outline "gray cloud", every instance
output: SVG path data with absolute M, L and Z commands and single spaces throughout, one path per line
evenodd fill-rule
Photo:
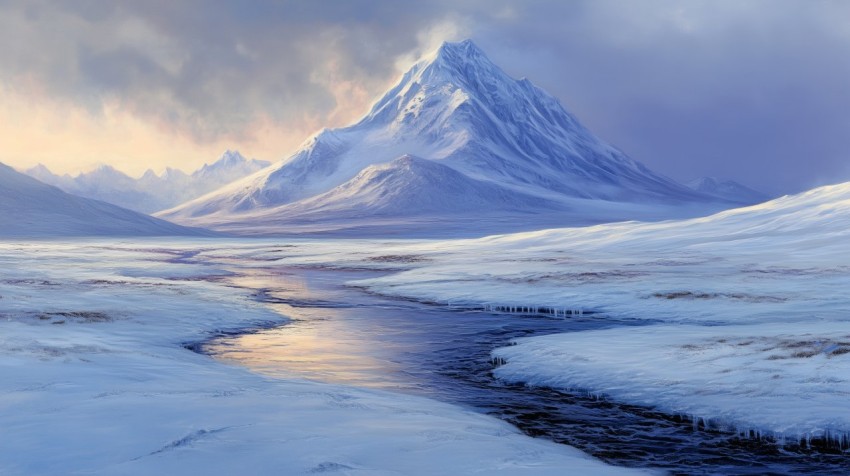
M 202 139 L 225 134 L 239 136 L 257 114 L 265 114 L 282 124 L 314 116 L 321 117 L 335 108 L 335 99 L 324 79 L 335 73 L 375 91 L 393 75 L 393 58 L 416 47 L 418 26 L 433 23 L 444 16 L 440 9 L 409 7 L 378 8 L 378 4 L 366 2 L 341 2 L 333 6 L 319 2 L 145 1 L 101 2 L 93 1 L 33 1 L 0 3 L 0 79 L 16 88 L 33 86 L 86 105 L 95 112 L 107 101 L 116 101 L 140 114 L 163 120 Z M 405 14 L 396 19 L 395 10 Z
M 528 77 L 563 100 L 564 104 L 601 136 L 661 172 L 683 181 L 703 174 L 730 177 L 774 193 L 791 192 L 826 182 L 850 179 L 847 140 L 850 123 L 850 23 L 850 4 L 842 1 L 794 0 L 649 0 L 399 1 L 132 1 L 92 1 L 0 0 L 0 83 L 17 90 L 31 89 L 83 105 L 96 114 L 110 100 L 140 116 L 203 140 L 214 137 L 249 138 L 254 121 L 263 116 L 284 129 L 290 123 L 340 121 L 339 109 L 354 91 L 336 86 L 345 81 L 368 97 L 378 94 L 394 78 L 397 59 L 411 56 L 441 37 L 472 36 L 509 74 Z
M 682 180 L 710 174 L 734 178 L 774 193 L 792 192 L 826 182 L 850 179 L 847 132 L 850 121 L 850 60 L 850 3 L 834 1 L 662 1 L 635 2 L 617 1 L 557 2 L 557 6 L 538 2 L 517 11 L 519 19 L 488 28 L 485 36 L 494 43 L 489 49 L 502 58 L 515 74 L 526 74 L 559 97 L 596 132 L 654 168 Z M 538 52 L 529 56 L 524 49 Z

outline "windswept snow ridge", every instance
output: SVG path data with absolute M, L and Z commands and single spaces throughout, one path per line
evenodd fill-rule
M 479 213 L 504 212 L 506 208 L 561 216 L 561 224 L 648 216 L 670 216 L 671 210 L 658 207 L 688 204 L 717 209 L 729 203 L 699 193 L 656 174 L 590 133 L 554 98 L 524 79 L 515 81 L 495 65 L 470 40 L 444 44 L 430 56 L 417 63 L 354 126 L 318 132 L 287 160 L 230 185 L 159 215 L 179 222 L 231 229 L 281 231 L 306 216 L 326 222 L 349 219 L 350 215 L 410 217 L 439 213 L 447 216 Z M 390 188 L 406 185 L 404 180 L 366 180 L 380 170 L 386 173 L 400 173 L 399 160 L 406 161 L 405 179 L 419 183 L 414 191 L 397 191 Z M 453 175 L 448 184 L 430 182 L 439 167 L 441 175 Z M 607 202 L 607 211 L 597 215 L 600 205 L 584 207 L 584 202 Z M 404 194 L 396 203 L 383 199 L 384 195 Z M 440 200 L 440 206 L 418 206 L 427 200 Z M 459 193 L 461 181 L 470 185 L 467 193 Z M 512 207 L 504 206 L 511 197 L 519 198 Z M 636 203 L 645 209 L 632 215 Z M 534 226 L 535 219 L 528 219 L 528 226 Z M 411 175 L 424 174 L 419 180 Z

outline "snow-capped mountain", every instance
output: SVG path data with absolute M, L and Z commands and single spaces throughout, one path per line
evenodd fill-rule
M 214 164 L 206 164 L 191 174 L 187 174 L 177 169 L 167 168 L 160 175 L 149 169 L 141 178 L 135 179 L 107 165 L 102 165 L 93 170 L 73 177 L 67 174 L 60 176 L 54 174 L 45 166 L 40 164 L 24 172 L 28 175 L 73 194 L 104 201 L 145 213 L 149 213 L 169 208 L 202 195 L 269 166 L 269 162 L 253 159 L 247 159 L 238 152 L 227 150 Z
M 407 217 L 424 214 L 488 213 L 505 209 L 505 197 L 522 197 L 513 208 L 546 213 L 569 210 L 580 216 L 585 201 L 640 204 L 709 203 L 717 198 L 704 195 L 657 174 L 594 136 L 552 97 L 525 79 L 515 81 L 489 60 L 470 40 L 443 44 L 436 52 L 414 65 L 391 90 L 386 93 L 358 123 L 345 128 L 320 131 L 288 159 L 222 189 L 160 214 L 178 222 L 227 227 L 238 222 L 241 229 L 284 224 L 293 217 L 333 210 L 356 214 Z M 427 188 L 403 186 L 415 173 L 433 174 L 438 166 L 441 174 L 453 175 L 447 183 L 437 180 Z M 445 187 L 463 182 L 475 184 L 445 200 Z M 440 200 L 441 207 L 410 205 L 424 201 Z M 328 213 L 321 216 L 323 220 L 349 218 Z M 403 174 L 408 178 L 387 179 L 387 175 Z M 392 162 L 402 156 L 410 156 L 399 163 Z M 618 219 L 633 218 L 624 212 Z
M 208 187 L 218 188 L 235 180 L 235 178 L 241 178 L 247 176 L 271 165 L 271 162 L 255 159 L 247 159 L 237 151 L 233 150 L 227 150 L 217 161 L 211 164 L 205 164 L 199 169 L 192 173 L 193 179 L 203 182 L 205 188 Z
M 210 235 L 206 231 L 182 227 L 169 222 L 103 202 L 69 194 L 53 186 L 41 182 L 0 163 L 0 237 L 96 236 L 159 236 L 182 235 Z
M 687 183 L 686 185 L 692 189 L 703 194 L 713 196 L 736 204 L 749 205 L 765 202 L 772 198 L 768 195 L 745 186 L 735 181 L 718 179 L 714 177 L 703 177 Z
M 74 178 L 67 174 L 60 176 L 53 173 L 49 168 L 42 164 L 39 164 L 22 172 L 46 184 L 56 186 L 63 189 L 73 185 Z

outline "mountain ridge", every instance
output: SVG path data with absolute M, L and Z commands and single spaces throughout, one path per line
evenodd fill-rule
M 296 211 L 302 212 L 316 197 L 328 193 L 349 182 L 369 166 L 386 164 L 408 155 L 440 163 L 471 179 L 515 193 L 537 197 L 538 203 L 527 208 L 551 211 L 550 202 L 563 202 L 563 209 L 574 209 L 572 200 L 587 200 L 669 206 L 684 203 L 713 203 L 719 199 L 701 194 L 658 174 L 593 135 L 553 97 L 526 79 L 514 80 L 492 63 L 471 40 L 445 44 L 427 57 L 413 65 L 389 91 L 376 101 L 363 117 L 348 127 L 320 130 L 287 159 L 214 192 L 159 214 L 179 222 L 218 226 L 232 220 L 250 227 L 250 217 L 277 209 L 281 225 Z M 414 215 L 420 212 L 400 207 L 394 212 L 400 217 Z
M 104 202 L 68 194 L 57 187 L 43 183 L 0 162 L 0 238 L 25 238 L 73 236 L 211 236 L 216 234 L 203 230 L 184 227 Z
M 227 150 L 218 160 L 210 164 L 205 164 L 190 174 L 168 166 L 160 175 L 149 168 L 140 178 L 133 178 L 109 165 L 103 164 L 88 172 L 79 173 L 75 176 L 54 174 L 42 163 L 22 172 L 28 175 L 72 194 L 103 201 L 146 214 L 166 209 L 195 198 L 268 166 L 269 162 L 253 159 L 247 159 L 237 151 Z

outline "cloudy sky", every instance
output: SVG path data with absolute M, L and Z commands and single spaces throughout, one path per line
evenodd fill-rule
M 681 181 L 707 175 L 732 178 L 771 193 L 787 193 L 850 178 L 850 2 L 839 0 L 575 0 L 289 1 L 171 0 L 85 1 L 0 0 L 0 161 L 20 168 L 43 162 L 56 171 L 73 173 L 105 162 L 132 174 L 173 165 L 187 171 L 216 158 L 225 148 L 237 148 L 247 155 L 268 160 L 283 159 L 317 128 L 348 125 L 420 55 L 447 40 L 471 38 L 513 77 L 527 77 L 553 94 L 597 134 L 658 171 Z

